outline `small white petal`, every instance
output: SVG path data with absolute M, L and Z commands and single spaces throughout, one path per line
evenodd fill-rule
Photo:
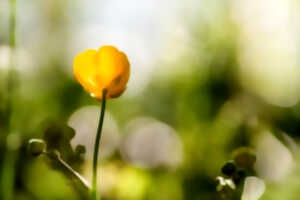
M 226 185 L 227 185 L 233 190 L 237 189 L 236 188 L 235 184 L 234 183 L 231 179 L 225 179 L 225 181 Z

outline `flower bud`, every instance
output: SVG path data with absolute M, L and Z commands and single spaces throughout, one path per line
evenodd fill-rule
M 44 141 L 40 139 L 31 139 L 30 141 L 29 139 L 28 146 L 28 151 L 31 155 L 36 156 L 38 156 L 44 152 L 46 148 L 46 145 Z
M 256 156 L 254 152 L 251 148 L 243 147 L 241 147 L 233 152 L 233 157 L 235 162 L 239 167 L 243 168 L 252 169 L 256 161 Z

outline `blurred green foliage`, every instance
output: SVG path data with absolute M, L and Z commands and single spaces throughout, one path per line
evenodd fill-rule
M 238 75 L 238 30 L 229 16 L 228 3 L 218 6 L 218 11 L 210 23 L 196 23 L 190 26 L 192 34 L 194 55 L 185 55 L 175 62 L 175 67 L 188 68 L 180 73 L 162 75 L 159 71 L 151 77 L 151 81 L 143 91 L 135 96 L 122 97 L 108 102 L 108 110 L 114 117 L 120 127 L 122 137 L 126 135 L 125 127 L 130 121 L 139 117 L 148 116 L 167 124 L 177 131 L 183 146 L 183 160 L 179 167 L 173 169 L 163 166 L 151 168 L 141 168 L 124 160 L 118 149 L 109 157 L 100 162 L 100 171 L 107 186 L 103 185 L 103 200 L 170 200 L 200 200 L 222 199 L 216 189 L 217 185 L 216 177 L 223 175 L 221 170 L 225 162 L 233 159 L 232 152 L 239 147 L 250 147 L 256 150 L 257 140 L 264 131 L 270 131 L 278 141 L 291 149 L 296 167 L 280 181 L 274 182 L 266 180 L 267 190 L 261 199 L 266 200 L 286 199 L 295 200 L 299 198 L 298 194 L 300 171 L 297 166 L 299 154 L 291 146 L 291 139 L 298 147 L 299 133 L 299 104 L 286 108 L 270 104 L 243 86 Z M 44 155 L 36 158 L 26 153 L 27 143 L 30 138 L 44 138 L 48 148 L 59 150 L 63 159 L 75 169 L 82 173 L 89 163 L 84 161 L 83 149 L 72 147 L 70 142 L 76 133 L 67 124 L 72 113 L 83 106 L 100 104 L 88 95 L 69 73 L 73 66 L 68 57 L 70 51 L 68 36 L 72 34 L 69 29 L 72 24 L 64 13 L 65 8 L 77 10 L 68 4 L 57 0 L 47 6 L 40 2 L 36 6 L 44 24 L 36 28 L 49 32 L 49 41 L 25 41 L 32 43 L 40 43 L 40 53 L 30 55 L 38 67 L 28 74 L 22 70 L 22 63 L 18 63 L 16 78 L 18 82 L 15 89 L 16 93 L 11 101 L 11 115 L 6 114 L 9 96 L 6 86 L 8 68 L 0 68 L 0 150 L 1 188 L 0 199 L 4 199 L 5 193 L 11 192 L 7 197 L 16 200 L 61 200 L 66 199 L 75 200 L 80 198 L 63 174 L 49 166 Z M 0 46 L 8 46 L 8 30 L 6 22 L 1 22 L 0 35 Z M 0 21 L 7 20 L 4 10 L 0 9 Z M 19 40 L 17 47 L 22 48 L 22 35 L 18 35 L 21 31 L 16 33 Z M 18 15 L 16 26 L 22 17 Z M 5 4 L 3 0 L 0 5 L 10 7 Z M 281 158 L 276 159 L 279 166 Z M 8 166 L 5 162 L 12 162 Z

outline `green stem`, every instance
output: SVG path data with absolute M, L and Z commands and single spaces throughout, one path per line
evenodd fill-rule
M 11 123 L 12 104 L 15 87 L 15 80 L 14 76 L 15 64 L 15 60 L 16 38 L 16 14 L 17 0 L 9 0 L 10 4 L 9 30 L 9 35 L 10 57 L 10 64 L 7 79 L 7 90 L 6 117 L 7 121 L 5 123 L 5 129 L 7 134 L 6 139 L 7 141 L 9 136 L 10 138 L 12 134 L 11 126 L 12 127 Z M 15 164 L 18 156 L 17 151 L 11 149 L 7 143 L 6 147 L 6 151 L 4 155 L 2 168 L 1 175 L 0 186 L 1 184 L 0 191 L 0 198 L 3 199 L 10 200 L 14 199 L 14 194 Z
M 16 41 L 16 4 L 17 4 L 16 0 L 10 0 L 10 9 L 9 28 L 9 36 L 10 56 L 10 60 L 8 73 L 7 80 L 7 91 L 6 91 L 8 96 L 7 99 L 7 117 L 8 121 L 7 126 L 10 126 L 12 103 L 14 93 L 15 85 L 15 67 L 16 63 L 15 59 Z M 9 130 L 8 133 L 9 135 Z
M 89 184 L 84 178 L 62 159 L 58 151 L 55 151 L 51 152 L 44 152 L 44 156 L 45 154 L 50 160 L 53 168 L 57 170 L 60 170 L 66 177 L 70 178 L 72 184 L 75 188 L 78 193 L 82 199 L 89 199 L 89 192 L 91 189 L 90 185 Z
M 98 127 L 96 139 L 94 148 L 93 167 L 93 171 L 92 190 L 92 198 L 93 200 L 97 200 L 97 168 L 98 158 L 99 148 L 101 137 L 101 136 L 103 125 L 105 111 L 106 101 L 106 95 L 107 91 L 105 88 L 102 92 L 102 103 L 101 110 Z M 99 199 L 101 198 L 99 194 Z

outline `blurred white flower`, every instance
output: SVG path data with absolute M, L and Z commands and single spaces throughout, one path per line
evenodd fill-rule
M 297 19 L 292 11 L 293 1 L 289 0 L 279 0 L 275 1 L 271 0 L 232 0 L 233 13 L 234 19 L 240 28 L 239 41 L 239 57 L 240 67 L 239 72 L 241 81 L 246 88 L 256 93 L 269 103 L 279 106 L 287 107 L 295 105 L 300 99 L 299 91 L 300 87 L 299 75 L 300 71 L 298 64 L 298 60 L 297 35 L 298 35 L 295 24 Z
M 86 106 L 81 108 L 72 114 L 69 120 L 68 125 L 74 129 L 76 133 L 74 137 L 71 142 L 74 148 L 77 145 L 84 145 L 86 148 L 86 152 L 87 158 L 91 160 L 93 155 L 93 151 L 94 145 L 98 124 L 99 117 L 100 113 L 100 107 L 96 106 Z M 102 135 L 100 144 L 99 157 L 102 158 L 106 157 L 112 154 L 114 150 L 118 147 L 120 139 L 119 131 L 116 123 L 110 113 L 106 111 L 105 116 Z
M 265 185 L 264 181 L 256 177 L 247 177 L 245 181 L 244 187 L 241 200 L 258 200 L 263 194 L 265 190 Z
M 129 133 L 125 139 L 121 149 L 121 154 L 123 158 L 127 161 L 136 165 L 140 167 L 149 168 L 161 166 L 173 167 L 177 167 L 181 163 L 182 157 L 182 145 L 180 139 L 177 134 L 175 130 L 168 125 L 150 118 L 139 118 L 129 123 L 127 130 Z
M 264 132 L 259 135 L 256 141 L 257 145 L 256 149 L 257 155 L 257 160 L 255 166 L 258 175 L 266 180 L 273 181 L 279 181 L 286 177 L 291 171 L 294 165 L 294 161 L 291 153 L 287 147 L 286 147 L 276 138 L 269 132 Z M 277 159 L 280 158 L 280 160 Z

